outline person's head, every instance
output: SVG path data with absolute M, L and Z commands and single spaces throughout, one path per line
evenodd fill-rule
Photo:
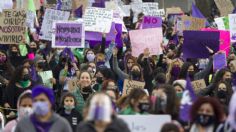
M 80 88 L 83 88 L 91 86 L 92 80 L 92 78 L 89 72 L 85 71 L 81 71 L 83 72 L 80 72 L 79 78 L 78 76 Z
M 4 51 L 0 50 L 0 64 L 4 64 L 7 60 L 7 55 Z
M 87 70 L 92 76 L 93 78 L 96 72 L 96 64 L 93 62 L 89 62 L 88 65 L 88 69 Z
M 31 77 L 30 77 L 28 68 L 27 68 L 23 66 L 18 66 L 20 67 L 17 67 L 14 73 L 12 78 L 11 79 L 10 83 L 14 84 L 13 85 L 17 82 L 26 81 L 31 80 Z
M 190 117 L 191 121 L 195 123 L 204 127 L 206 127 L 210 125 L 214 125 L 216 123 L 221 123 L 219 122 L 223 121 L 224 115 L 223 108 L 219 101 L 217 99 L 210 97 L 201 97 L 197 99 L 192 106 L 190 112 Z
M 17 45 L 11 45 L 10 48 L 10 52 L 12 56 L 18 56 L 19 54 L 19 49 Z
M 38 116 L 43 117 L 48 115 L 52 113 L 53 108 L 55 101 L 54 94 L 52 89 L 44 86 L 38 85 L 39 86 L 35 86 L 32 90 L 33 105 L 34 115 L 35 113 L 37 117 Z
M 28 68 L 31 68 L 32 65 L 34 65 L 34 61 L 29 59 L 25 59 L 22 64 L 24 64 L 22 65 Z
M 104 80 L 113 79 L 113 74 L 111 70 L 111 69 L 104 67 L 99 67 L 96 72 L 95 77 L 96 77 L 96 81 L 98 84 L 102 84 Z
M 166 75 L 165 74 L 161 72 L 162 73 L 153 74 L 157 76 L 154 77 L 153 84 L 154 85 L 152 86 L 157 87 L 161 85 L 166 83 Z
M 169 70 L 171 71 L 169 71 L 171 75 L 171 76 L 175 78 L 176 79 L 178 78 L 183 62 L 181 59 L 174 59 L 171 64 L 171 66 Z
M 141 67 L 139 64 L 136 63 L 132 65 L 131 68 L 131 78 L 134 80 L 143 80 L 142 68 Z
M 115 81 L 111 79 L 107 79 L 109 80 L 105 80 L 102 85 L 102 89 L 103 91 L 110 90 L 117 90 L 117 87 Z
M 167 123 L 163 125 L 160 132 L 180 132 L 179 128 L 178 127 L 178 126 L 173 123 Z
M 107 89 L 108 90 L 104 91 L 111 99 L 113 103 L 116 103 L 119 97 L 119 92 L 117 90 Z
M 97 53 L 99 54 L 96 54 L 95 63 L 96 61 L 96 66 L 99 67 L 104 65 L 105 63 L 105 55 L 101 53 Z
M 32 101 L 33 103 L 32 98 L 32 94 L 30 90 L 28 90 L 24 92 L 18 97 L 17 107 L 18 111 L 18 119 L 22 119 L 22 118 L 31 114 L 33 110 L 32 109 Z
M 189 62 L 185 62 L 182 66 L 179 74 L 179 79 L 186 79 L 188 75 L 192 81 L 194 78 L 195 71 L 194 73 L 195 69 L 194 71 L 194 65 L 193 64 Z
M 215 95 L 219 100 L 222 104 L 228 105 L 228 104 L 233 92 L 232 87 L 232 86 L 225 81 L 221 81 L 217 84 L 215 92 Z
M 84 57 L 85 62 L 94 62 L 95 58 L 95 54 L 93 50 L 92 49 L 88 49 L 85 54 L 85 59 Z
M 128 54 L 125 59 L 126 60 L 125 63 L 125 67 L 128 73 L 129 70 L 130 72 L 130 70 L 132 66 L 132 65 L 136 63 L 136 58 Z
M 63 106 L 65 110 L 70 111 L 75 108 L 76 104 L 76 100 L 75 96 L 71 93 L 67 93 L 63 96 L 62 101 L 62 106 Z
M 184 87 L 180 84 L 178 83 L 177 83 L 173 84 L 173 85 L 176 92 L 176 96 L 180 99 L 181 99 L 184 91 Z
M 112 120 L 113 109 L 112 108 L 112 103 L 110 97 L 104 93 L 97 93 L 91 98 L 89 107 L 88 114 L 86 118 L 86 120 L 91 121 L 95 121 L 95 125 L 99 124 L 110 123 Z
M 149 112 L 150 106 L 149 108 L 150 104 L 149 99 L 147 94 L 143 89 L 137 88 L 135 88 L 131 90 L 128 96 L 127 101 L 128 106 L 129 106 L 135 111 L 141 113 L 145 112 Z
M 229 69 L 225 68 L 220 70 L 216 73 L 215 79 L 214 77 L 213 83 L 217 84 L 219 81 L 226 81 L 230 84 L 231 84 L 232 76 L 232 74 Z

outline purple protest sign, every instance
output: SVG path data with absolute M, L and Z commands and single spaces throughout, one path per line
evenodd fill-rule
M 53 32 L 52 47 L 71 47 L 75 48 L 75 47 L 79 48 L 83 48 L 84 46 L 84 35 L 83 24 L 80 22 L 57 22 L 53 24 L 53 27 L 55 30 L 54 34 Z
M 220 54 L 215 54 L 213 57 L 213 67 L 214 71 L 216 71 L 226 67 L 227 65 L 226 57 L 226 53 L 218 53 Z
M 144 16 L 142 24 L 142 29 L 153 28 L 161 27 L 162 25 L 162 18 L 158 17 L 148 16 Z
M 208 58 L 210 54 L 207 48 L 208 47 L 214 51 L 215 54 L 218 50 L 219 52 L 219 47 L 220 41 L 219 43 L 220 38 L 220 34 L 219 32 L 205 31 L 184 31 L 184 36 L 183 53 L 183 57 L 186 58 Z

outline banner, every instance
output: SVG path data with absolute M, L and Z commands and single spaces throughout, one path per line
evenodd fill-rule
M 162 28 L 149 28 L 151 29 L 134 30 L 130 31 L 129 34 L 132 47 L 132 55 L 136 57 L 138 57 L 142 52 L 143 54 L 144 49 L 149 48 L 150 54 L 153 55 L 159 55 L 163 53 L 161 46 L 162 41 L 163 39 Z
M 231 42 L 236 42 L 236 14 L 229 14 L 229 24 L 230 34 Z
M 105 33 L 109 33 L 109 31 L 110 31 L 113 18 L 113 11 L 103 8 L 97 8 L 91 7 L 86 9 L 83 19 L 84 18 L 85 27 L 85 31 L 89 31 Z
M 220 70 L 226 67 L 227 67 L 227 65 L 226 54 L 224 53 L 217 53 L 219 54 L 215 54 L 213 57 L 213 70 L 215 71 Z
M 26 25 L 26 11 L 22 10 L 14 10 L 6 9 L 8 10 L 3 10 L 3 11 L 0 15 L 0 43 L 3 44 L 18 44 L 24 40 L 25 38 L 25 33 L 27 32 Z
M 232 0 L 214 0 L 216 5 L 219 10 L 222 17 L 226 16 L 231 13 L 232 13 L 232 12 L 234 9 L 234 7 L 231 1 Z
M 127 95 L 129 94 L 131 90 L 135 88 L 139 88 L 144 89 L 145 83 L 146 82 L 142 82 L 131 80 L 125 79 L 124 82 L 123 88 L 123 92 L 122 96 Z
M 60 22 L 57 22 L 53 23 L 53 29 L 55 29 L 55 31 L 52 36 L 52 47 L 65 48 L 65 47 L 78 48 L 84 48 L 85 34 L 83 24 L 83 22 L 77 22 L 64 21 Z
M 226 30 L 226 29 L 223 18 L 225 17 L 218 17 L 220 18 L 216 18 L 214 19 L 216 24 L 217 24 L 218 29 L 221 30 Z
M 118 115 L 118 117 L 124 120 L 128 125 L 131 132 L 160 132 L 162 127 L 165 123 L 167 123 L 171 122 L 171 116 L 169 115 Z
M 197 18 L 186 16 L 182 16 L 182 30 L 199 30 L 205 27 L 205 23 L 206 21 L 205 19 Z
M 64 20 L 68 20 L 69 16 L 70 16 L 70 12 L 61 11 L 57 10 L 50 9 L 46 9 L 46 10 L 43 21 L 41 29 L 39 38 L 43 40 L 47 40 L 50 41 L 52 40 L 52 36 L 53 30 L 52 32 L 53 22 L 55 21 Z
M 158 17 L 144 16 L 142 24 L 142 29 L 153 28 L 163 27 L 162 26 L 162 18 Z

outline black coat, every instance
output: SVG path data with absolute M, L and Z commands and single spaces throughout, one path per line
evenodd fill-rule
M 123 120 L 116 117 L 113 117 L 111 124 L 109 124 L 107 128 L 106 128 L 104 132 L 131 132 L 128 127 L 126 123 Z M 94 122 L 90 121 L 86 121 L 88 122 L 84 122 L 80 124 L 79 125 L 77 128 L 77 132 L 96 132 L 96 130 L 94 126 Z
M 72 108 L 71 114 L 67 114 L 65 113 L 65 109 L 63 108 L 61 108 L 57 113 L 66 119 L 69 123 L 70 124 L 73 131 L 73 132 L 77 132 L 76 131 L 77 126 L 83 119 L 81 115 L 77 110 L 73 109 Z

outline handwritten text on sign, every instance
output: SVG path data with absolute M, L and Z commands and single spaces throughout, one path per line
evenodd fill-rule
M 5 44 L 18 44 L 24 39 L 24 35 L 26 31 L 26 12 L 23 10 L 4 10 L 0 15 L 0 43 Z
M 125 95 L 129 94 L 131 90 L 135 88 L 139 88 L 143 89 L 145 85 L 145 84 L 146 83 L 142 82 L 131 80 L 125 79 L 127 80 L 124 80 L 123 95 Z
M 96 32 L 109 33 L 111 28 L 113 17 L 113 11 L 102 8 L 94 8 L 90 7 L 92 8 L 87 8 L 85 12 L 84 18 L 85 26 L 85 31 L 91 31 Z
M 229 20 L 230 30 L 231 40 L 232 42 L 236 42 L 236 14 L 229 14 Z
M 198 80 L 191 82 L 191 83 L 194 89 L 194 91 L 198 92 L 203 89 L 206 88 L 206 84 L 204 79 L 200 79 L 202 80 Z

